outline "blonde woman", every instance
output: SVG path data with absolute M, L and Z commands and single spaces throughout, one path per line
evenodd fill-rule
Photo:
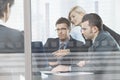
M 68 18 L 71 22 L 72 23 L 71 32 L 72 33 L 70 33 L 73 38 L 77 40 L 81 41 L 85 43 L 85 40 L 83 36 L 82 37 L 81 29 L 80 25 L 81 27 L 81 22 L 82 18 L 86 13 L 84 9 L 78 6 L 76 6 L 72 8 L 69 13 Z

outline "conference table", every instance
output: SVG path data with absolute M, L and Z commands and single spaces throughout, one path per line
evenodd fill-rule
M 44 73 L 44 71 L 41 76 L 42 76 L 42 80 L 119 80 L 120 79 L 119 74 L 115 75 L 117 74 L 97 74 L 86 72 L 73 72 L 59 73 L 50 73 L 52 74 L 48 73 Z
M 116 52 L 114 57 L 112 54 L 112 56 L 108 56 L 106 57 L 108 61 L 112 63 L 114 62 L 117 64 L 111 64 L 109 68 L 108 67 L 109 73 L 103 74 L 96 74 L 89 72 L 78 72 L 80 71 L 76 72 L 77 71 L 70 72 L 66 72 L 52 73 L 50 70 L 49 72 L 49 67 L 45 67 L 45 65 L 42 65 L 42 68 L 41 65 L 42 63 L 46 64 L 46 58 L 45 58 L 42 56 L 40 56 L 44 54 L 45 53 L 40 54 L 42 53 L 32 53 L 32 62 L 33 80 L 120 80 L 120 52 Z M 0 53 L 0 80 L 25 80 L 25 54 L 23 53 Z M 112 70 L 116 69 L 116 73 L 112 72 Z

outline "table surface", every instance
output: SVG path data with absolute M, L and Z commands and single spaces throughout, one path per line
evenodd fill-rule
M 25 54 L 23 53 L 0 53 L 0 80 L 19 80 L 20 76 L 23 75 L 24 77 L 25 69 Z M 93 78 L 97 80 L 98 80 L 101 75 L 105 77 L 103 78 L 107 78 L 106 79 L 107 80 L 109 79 L 110 80 L 120 80 L 120 76 L 119 78 L 120 72 L 116 74 L 112 73 L 114 74 L 110 73 L 106 74 L 95 74 L 80 72 L 73 72 L 71 73 L 56 73 L 53 75 L 48 75 L 48 78 L 44 78 L 43 80 L 45 79 L 46 80 L 52 80 L 52 79 L 54 80 L 54 78 L 65 78 L 64 80 L 70 79 L 71 77 L 71 80 L 76 80 L 81 78 L 82 80 L 82 78 L 88 80 L 93 80 L 89 78 Z M 42 70 L 43 70 L 45 74 L 44 68 L 39 68 L 38 64 L 39 66 L 42 62 L 42 60 L 40 59 L 44 59 L 44 58 L 40 56 L 44 53 L 40 54 L 42 53 L 33 53 L 32 55 L 33 59 L 32 57 L 33 72 L 37 72 L 36 73 L 41 71 Z M 112 64 L 110 67 L 110 69 L 113 69 L 114 66 L 116 66 L 116 68 L 119 72 L 120 70 L 120 53 L 115 54 L 118 56 L 110 56 L 106 57 L 109 58 L 109 61 L 112 62 L 116 61 L 117 64 L 115 65 Z M 38 74 L 33 74 L 33 76 L 37 79 L 35 80 L 40 80 L 40 76 L 42 75 Z M 87 77 L 85 76 L 86 74 L 87 76 Z M 75 76 L 77 78 L 74 78 Z M 96 57 L 98 57 L 97 55 Z M 72 77 L 73 75 L 74 77 Z M 44 63 L 44 60 L 43 61 Z M 104 80 L 105 80 L 105 79 L 103 79 Z

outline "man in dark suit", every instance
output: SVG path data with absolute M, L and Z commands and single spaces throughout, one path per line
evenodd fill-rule
M 92 52 L 96 52 L 111 51 L 119 51 L 120 49 L 118 44 L 114 38 L 107 32 L 103 30 L 103 25 L 102 20 L 97 14 L 91 13 L 92 14 L 88 14 L 83 17 L 82 22 L 82 33 L 86 39 L 91 39 L 93 44 L 92 45 L 89 49 L 89 53 L 91 50 Z
M 57 57 L 60 61 L 60 63 L 58 63 L 58 60 L 56 63 L 56 60 L 53 64 L 53 62 L 48 63 L 53 66 L 54 66 L 58 65 L 59 66 L 58 64 L 62 64 L 63 61 L 64 63 L 64 57 L 68 56 L 67 57 L 69 56 L 67 55 L 71 53 L 69 52 L 82 52 L 87 51 L 87 48 L 84 47 L 83 42 L 79 41 L 78 41 L 74 39 L 69 35 L 70 31 L 71 27 L 70 29 L 70 24 L 69 20 L 68 20 L 65 18 L 62 17 L 58 19 L 56 23 L 56 29 L 58 36 L 58 38 L 49 38 L 45 44 L 44 47 L 44 51 L 46 52 L 50 52 L 48 53 L 52 54 Z M 67 63 L 70 64 L 70 61 Z M 65 64 L 67 64 L 66 62 Z
M 109 56 L 113 56 L 113 52 L 112 54 L 113 50 L 114 52 L 116 51 L 120 51 L 120 47 L 116 41 L 108 32 L 103 30 L 103 24 L 102 19 L 98 15 L 94 13 L 89 13 L 91 14 L 87 14 L 83 17 L 82 22 L 82 33 L 85 37 L 87 39 L 91 39 L 93 44 L 92 45 L 88 50 L 90 58 L 88 61 L 87 58 L 84 65 L 83 65 L 79 63 L 76 65 L 80 66 L 76 68 L 72 68 L 73 71 L 92 71 L 94 73 L 106 73 L 107 67 L 110 66 L 109 61 L 107 61 L 109 57 Z
M 6 21 L 7 23 L 8 17 L 9 19 L 10 9 L 14 2 L 14 0 L 0 0 L 0 52 L 6 53 L 7 52 L 8 53 L 13 52 L 11 53 L 16 52 L 23 52 L 24 50 L 24 39 L 23 35 L 20 31 L 6 27 L 4 24 Z

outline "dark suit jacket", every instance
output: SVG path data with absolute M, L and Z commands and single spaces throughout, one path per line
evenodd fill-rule
M 70 49 L 70 52 L 86 52 L 88 49 L 84 47 L 84 46 L 83 42 L 75 40 L 76 39 L 71 38 L 70 39 L 66 48 L 66 49 Z M 59 48 L 59 38 L 48 38 L 48 39 L 44 46 L 44 51 L 50 53 L 48 52 L 53 52 L 58 50 Z
M 108 32 L 102 31 L 101 31 L 96 38 L 93 44 L 89 49 L 89 53 L 90 51 L 94 52 L 98 52 L 109 51 L 119 51 L 120 49 L 120 47 L 116 41 Z
M 14 53 L 24 52 L 24 39 L 23 35 L 20 31 L 6 27 L 7 26 L 0 25 L 0 52 L 3 53 L 12 53 L 16 52 Z
M 72 38 L 70 38 L 70 39 L 66 48 L 66 49 L 70 49 L 70 51 L 71 53 L 65 56 L 61 59 L 61 65 L 63 63 L 64 64 L 65 63 L 66 65 L 65 61 L 67 61 L 67 64 L 71 65 L 69 64 L 71 64 L 71 60 L 73 59 L 69 58 L 72 56 L 73 58 L 72 52 L 87 52 L 88 51 L 88 47 L 87 49 L 83 44 L 83 42 L 78 41 Z M 49 38 L 45 44 L 44 47 L 44 51 L 47 53 L 45 54 L 49 56 L 46 56 L 50 59 L 48 60 L 51 61 L 53 60 L 54 62 L 54 60 L 53 56 L 51 60 L 51 54 L 51 53 L 58 50 L 59 48 L 59 38 Z
M 91 65 L 93 69 L 94 73 L 106 73 L 109 71 L 107 69 L 110 65 L 108 58 L 110 56 L 116 56 L 111 52 L 116 51 L 120 51 L 120 47 L 116 41 L 108 32 L 102 31 L 101 31 L 96 38 L 92 46 L 89 48 L 89 52 L 97 52 L 95 53 L 91 53 L 91 58 L 89 66 L 90 65 Z M 95 63 L 96 64 L 91 64 L 91 63 Z M 98 57 L 100 58 L 95 58 Z
M 116 56 L 111 52 L 114 51 L 120 51 L 120 47 L 116 41 L 114 39 L 108 32 L 102 31 L 101 31 L 96 38 L 93 44 L 89 49 L 88 52 L 89 52 L 88 54 L 89 58 L 88 59 L 89 63 L 88 63 L 83 67 L 81 68 L 77 66 L 73 65 L 72 70 L 75 71 L 88 71 L 96 73 L 107 73 L 106 69 L 107 71 L 107 69 L 110 65 L 108 57 L 109 58 L 111 56 Z M 87 62 L 87 59 L 86 60 Z
M 111 35 L 117 42 L 120 46 L 120 34 L 116 33 L 116 32 L 105 25 L 103 25 L 103 29 L 104 31 L 108 31 Z

